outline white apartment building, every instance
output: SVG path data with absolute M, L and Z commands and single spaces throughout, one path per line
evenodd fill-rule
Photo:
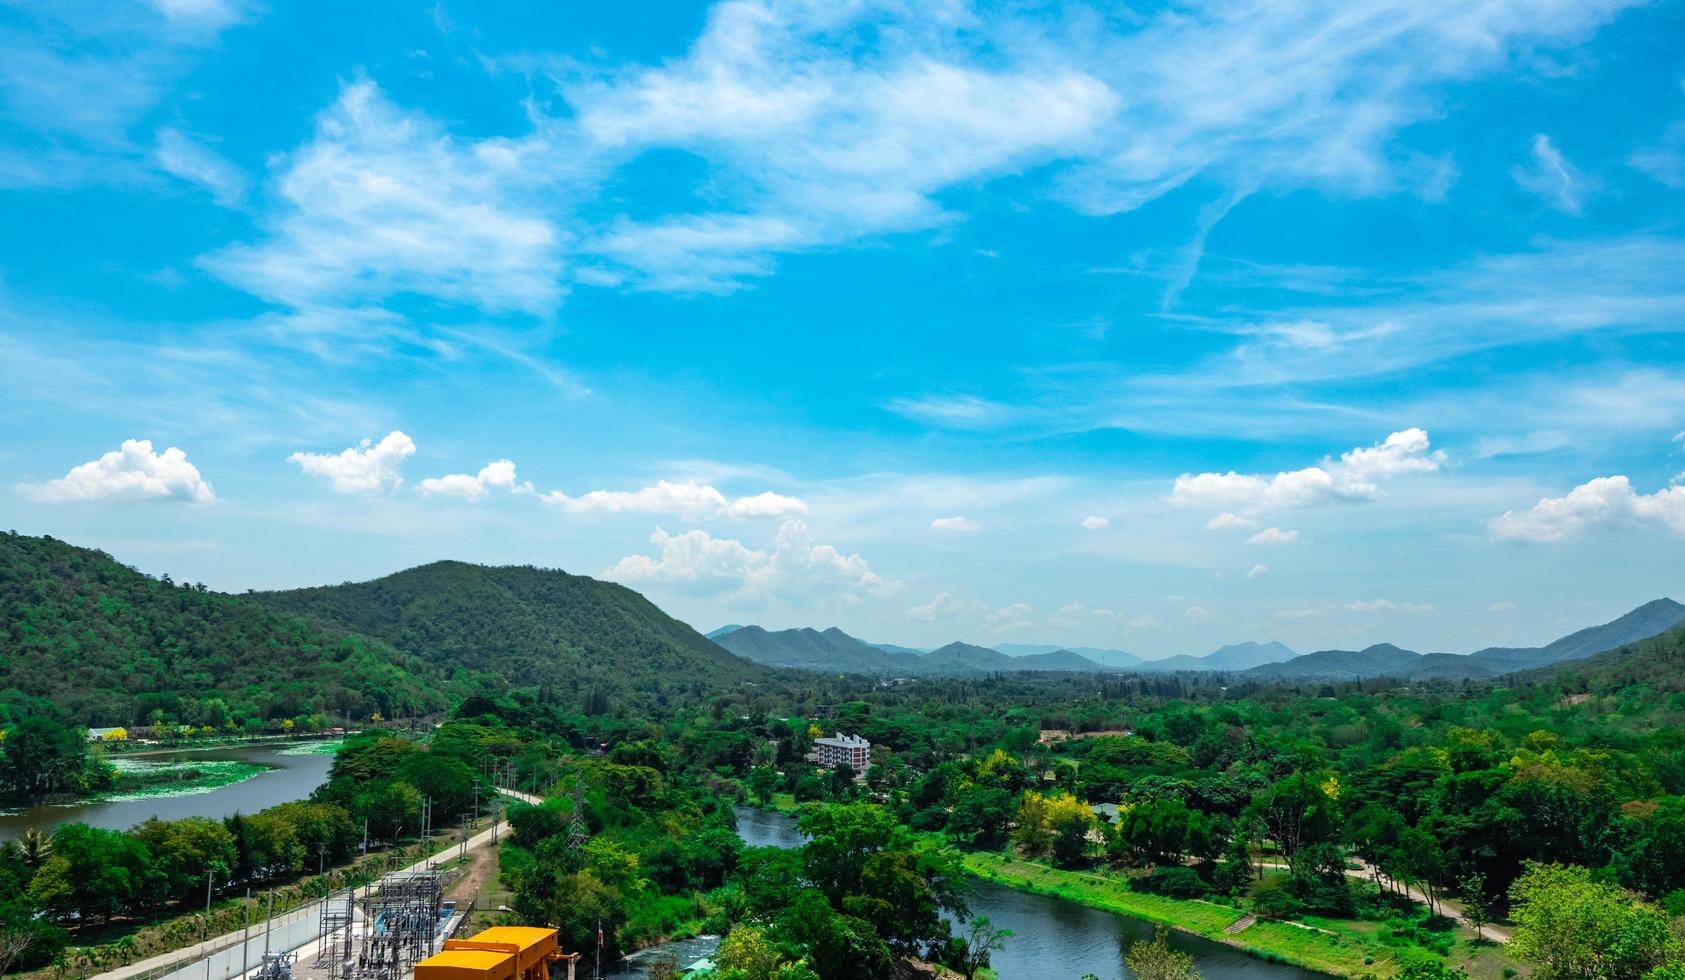
M 870 743 L 862 737 L 845 735 L 815 738 L 809 758 L 822 768 L 832 768 L 846 763 L 857 773 L 865 773 L 870 765 L 869 757 Z

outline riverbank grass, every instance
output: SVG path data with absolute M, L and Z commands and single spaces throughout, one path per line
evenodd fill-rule
M 1342 977 L 1390 977 L 1399 973 L 1398 951 L 1358 935 L 1278 921 L 1260 920 L 1231 935 L 1225 931 L 1245 917 L 1243 911 L 1211 902 L 1179 899 L 1131 891 L 1125 879 L 1092 872 L 1062 870 L 996 853 L 966 853 L 963 859 L 967 871 L 980 878 L 1020 890 L 1050 895 L 1176 929 L 1245 950 L 1255 956 Z

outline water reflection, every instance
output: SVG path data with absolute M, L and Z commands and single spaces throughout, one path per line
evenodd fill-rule
M 334 756 L 326 754 L 289 754 L 279 745 L 167 751 L 140 757 L 150 762 L 175 762 L 242 761 L 266 766 L 267 770 L 245 780 L 203 792 L 55 805 L 40 804 L 23 810 L 0 811 L 0 841 L 20 838 L 28 828 L 50 833 L 64 823 L 81 822 L 103 829 L 127 829 L 152 817 L 173 820 L 194 815 L 220 819 L 238 812 L 248 814 L 285 802 L 304 799 L 325 781 Z
M 997 884 L 977 881 L 969 904 L 973 915 L 987 916 L 995 927 L 1010 929 L 1014 934 L 1004 949 L 994 955 L 993 966 L 1001 980 L 1076 980 L 1090 973 L 1104 980 L 1127 979 L 1123 953 L 1137 940 L 1152 938 L 1152 925 L 1057 897 L 1020 892 Z M 1171 946 L 1194 957 L 1196 967 L 1207 980 L 1311 980 L 1324 975 L 1295 967 L 1259 960 L 1231 947 L 1194 936 L 1171 931 Z M 805 841 L 793 818 L 761 810 L 738 808 L 738 834 L 751 846 L 797 847 Z

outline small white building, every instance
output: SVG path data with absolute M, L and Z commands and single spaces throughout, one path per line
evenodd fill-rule
M 870 765 L 869 755 L 870 743 L 861 736 L 839 735 L 815 739 L 809 758 L 822 768 L 833 768 L 845 764 L 859 774 L 865 773 Z

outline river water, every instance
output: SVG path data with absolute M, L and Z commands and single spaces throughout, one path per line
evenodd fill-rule
M 184 763 L 189 765 L 225 761 L 252 763 L 269 767 L 251 778 L 206 790 L 140 798 L 89 801 L 66 804 L 41 804 L 26 809 L 0 811 L 0 841 L 19 838 L 30 828 L 47 834 L 64 823 L 81 822 L 103 829 L 127 829 L 154 816 L 168 821 L 194 815 L 220 819 L 238 813 L 250 814 L 273 805 L 307 798 L 326 778 L 334 757 L 330 754 L 290 754 L 279 745 L 172 750 L 123 757 L 149 763 Z
M 993 925 L 1014 932 L 1004 949 L 993 955 L 992 965 L 1001 980 L 1074 980 L 1092 973 L 1103 980 L 1120 980 L 1129 976 L 1124 965 L 1124 953 L 1135 940 L 1152 939 L 1153 927 L 1147 923 L 1052 896 L 1020 892 L 991 882 L 973 881 L 975 888 L 968 902 L 973 916 L 986 916 Z M 1323 974 L 1253 958 L 1235 948 L 1172 930 L 1169 937 L 1170 946 L 1193 956 L 1196 967 L 1207 980 L 1326 980 Z M 805 840 L 791 817 L 758 809 L 738 808 L 738 834 L 751 846 L 797 847 Z

